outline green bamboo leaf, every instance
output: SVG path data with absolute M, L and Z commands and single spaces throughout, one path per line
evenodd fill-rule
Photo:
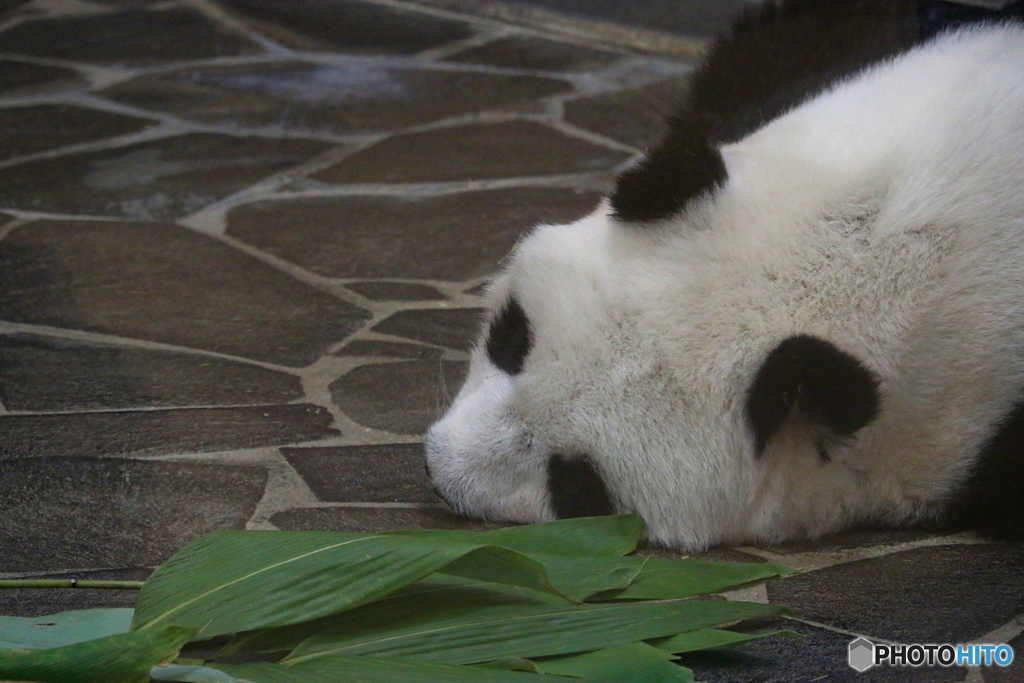
M 552 582 L 543 563 L 529 555 L 511 550 L 501 546 L 489 545 L 480 547 L 477 551 L 467 553 L 445 565 L 438 573 L 452 577 L 482 581 L 531 589 L 538 592 L 554 595 L 567 601 L 578 602 L 582 601 L 560 591 Z
M 197 630 L 178 626 L 167 626 L 144 632 L 130 632 L 54 648 L 39 650 L 0 650 L 0 680 L 52 683 L 143 683 L 149 681 L 149 671 L 154 666 L 174 658 L 182 646 L 196 634 Z
M 565 605 L 565 600 L 527 589 L 438 574 L 434 574 L 414 584 L 398 590 L 379 600 L 352 610 L 320 619 L 291 626 L 237 634 L 217 656 L 223 657 L 243 651 L 256 652 L 282 652 L 291 650 L 315 634 L 347 628 L 349 624 L 389 620 L 396 623 L 400 621 L 408 625 L 427 624 L 439 618 L 450 618 L 474 614 L 480 607 Z
M 694 677 L 690 670 L 672 663 L 673 656 L 642 641 L 584 653 L 537 659 L 533 660 L 537 670 L 543 673 L 572 676 L 588 680 L 611 681 L 618 683 L 693 683 Z
M 591 600 L 652 599 L 671 599 L 689 597 L 723 591 L 745 584 L 791 573 L 797 570 L 780 564 L 688 560 L 673 560 L 650 558 L 627 588 L 594 595 Z
M 594 605 L 520 605 L 482 606 L 470 613 L 433 611 L 429 617 L 396 614 L 386 610 L 374 612 L 370 604 L 355 618 L 333 630 L 317 634 L 300 644 L 283 662 L 298 663 L 333 654 L 406 658 L 455 664 L 466 664 L 520 657 L 527 658 L 590 651 L 732 622 L 758 616 L 778 615 L 786 610 L 774 605 L 723 601 L 611 603 Z
M 473 666 L 510 671 L 540 673 L 540 671 L 532 660 L 517 658 L 510 658 L 474 665 Z
M 127 632 L 132 618 L 133 610 L 128 608 L 111 608 L 109 609 L 88 609 L 62 612 L 38 617 L 18 617 L 0 616 L 0 648 L 16 648 L 39 649 L 59 647 L 94 639 Z
M 701 650 L 731 648 L 774 635 L 782 635 L 786 636 L 799 635 L 789 631 L 776 631 L 750 634 L 718 629 L 708 628 L 679 634 L 666 638 L 649 640 L 650 645 L 667 653 L 679 654 Z
M 543 565 L 551 583 L 559 592 L 578 602 L 609 591 L 626 589 L 634 581 L 647 561 L 646 558 L 628 557 L 597 557 L 565 556 L 529 553 L 528 556 Z
M 630 514 L 597 517 L 577 518 L 484 531 L 436 530 L 406 530 L 390 532 L 386 534 L 428 539 L 434 539 L 470 543 L 483 543 L 501 546 L 524 553 L 536 553 L 549 555 L 620 556 L 634 551 L 643 533 L 644 523 L 640 517 Z
M 155 681 L 181 683 L 247 683 L 224 672 L 208 667 L 196 665 L 188 665 L 170 664 L 166 665 L 153 667 L 150 672 L 150 677 Z
M 450 565 L 464 575 L 501 583 L 519 584 L 556 594 L 539 563 L 505 548 L 402 537 L 331 532 L 228 531 L 214 533 L 188 545 L 155 571 L 140 592 L 131 628 L 146 629 L 169 623 L 200 627 L 204 637 L 308 621 L 370 602 Z
M 497 683 L 573 683 L 573 679 L 555 676 L 458 666 L 454 666 L 364 657 L 351 657 L 334 655 L 292 666 L 269 664 L 217 665 L 218 669 L 236 677 L 254 683 Z

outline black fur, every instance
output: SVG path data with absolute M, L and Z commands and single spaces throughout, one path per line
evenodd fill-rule
M 952 507 L 952 520 L 960 525 L 975 529 L 990 536 L 1024 541 L 1024 401 L 1016 406 L 996 429 L 995 433 L 982 450 L 974 471 L 962 488 Z
M 879 383 L 874 374 L 852 355 L 842 351 L 829 342 L 809 335 L 797 335 L 782 341 L 768 356 L 756 375 L 747 398 L 746 415 L 754 436 L 756 456 L 761 456 L 772 436 L 792 417 L 797 414 L 829 429 L 836 437 L 849 437 L 876 418 L 879 410 Z M 828 455 L 819 441 L 819 457 L 828 462 Z
M 1024 0 L 1010 3 L 999 9 L 990 9 L 957 2 L 951 2 L 939 0 L 921 0 L 919 8 L 919 24 L 922 38 L 926 39 L 949 28 L 972 22 L 1000 21 L 1012 18 L 1020 19 L 1024 17 Z
M 503 307 L 497 316 L 490 324 L 486 348 L 489 359 L 499 368 L 510 375 L 515 375 L 521 372 L 527 355 L 532 347 L 532 334 L 528 320 L 519 302 L 513 296 Z
M 709 126 L 698 124 L 695 118 L 684 123 L 673 121 L 670 131 L 660 145 L 649 153 L 640 163 L 623 173 L 619 178 L 611 201 L 616 218 L 625 221 L 654 221 L 679 213 L 690 200 L 700 195 L 712 192 L 725 183 L 727 175 L 723 159 L 717 148 L 711 143 Z
M 614 510 L 609 494 L 600 475 L 587 457 L 569 458 L 556 454 L 550 457 L 548 464 L 548 486 L 555 515 L 560 519 L 607 515 L 613 514 Z
M 717 146 L 739 140 L 841 80 L 908 49 L 920 42 L 916 0 L 791 0 L 779 6 L 770 3 L 741 15 L 730 31 L 715 42 L 692 79 L 691 86 L 678 112 L 669 120 L 669 131 L 662 142 L 644 160 L 621 176 L 611 201 L 616 217 L 627 222 L 657 221 L 679 213 L 690 200 L 721 185 L 727 177 Z

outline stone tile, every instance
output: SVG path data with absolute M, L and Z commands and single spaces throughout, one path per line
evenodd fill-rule
M 909 550 L 876 558 L 856 561 L 786 578 L 769 584 L 768 592 L 771 602 L 789 606 L 804 618 L 874 637 L 908 643 L 959 643 L 968 642 L 1009 622 L 1024 610 L 1024 543 L 928 547 Z
M 432 487 L 425 472 L 423 444 L 382 444 L 378 445 L 315 448 L 282 448 L 282 453 L 322 502 L 393 502 L 436 503 L 437 499 L 432 493 Z
M 79 329 L 214 351 L 289 366 L 304 366 L 313 363 L 331 345 L 343 339 L 370 317 L 369 313 L 305 285 L 259 261 L 204 235 L 169 224 L 92 221 L 39 221 L 14 229 L 0 244 L 0 318 L 10 321 Z
M 0 52 L 57 58 L 76 61 L 118 64 L 146 64 L 170 60 L 193 59 L 256 53 L 260 49 L 240 35 L 229 32 L 192 9 L 178 8 L 151 11 L 139 8 L 112 13 L 94 14 L 28 21 L 13 27 L 0 34 Z
M 460 126 L 391 137 L 331 167 L 312 175 L 313 179 L 328 183 L 434 182 L 579 173 L 606 170 L 626 160 L 629 155 L 573 138 L 540 124 L 523 121 Z
M 0 94 L 5 96 L 30 94 L 37 92 L 84 85 L 85 81 L 73 70 L 60 67 L 42 65 L 10 60 L 0 60 Z
M 372 340 L 356 340 L 346 345 L 333 355 L 340 356 L 379 357 L 398 358 L 438 359 L 445 353 L 442 349 L 416 344 L 409 344 Z
M 265 34 L 294 48 L 305 50 L 326 50 L 353 53 L 386 54 L 410 54 L 452 41 L 468 38 L 475 33 L 468 23 L 364 2 L 340 0 L 306 0 L 298 4 L 292 0 L 221 0 L 221 4 L 226 5 L 240 14 L 257 20 L 257 26 Z
M 721 0 L 694 2 L 680 2 L 676 0 L 646 0 L 642 2 L 623 2 L 619 0 L 590 0 L 583 2 L 576 0 L 514 0 L 515 4 L 527 5 L 593 20 L 611 22 L 638 28 L 698 37 L 710 37 L 727 28 L 731 20 L 738 12 L 751 6 L 750 0 Z
M 476 531 L 497 528 L 495 525 L 460 517 L 440 506 L 417 508 L 348 508 L 305 508 L 276 513 L 270 519 L 271 523 L 284 530 L 345 531 L 367 533 L 378 533 L 395 530 L 419 528 L 469 530 Z
M 359 282 L 357 283 L 347 283 L 345 287 L 374 301 L 417 301 L 444 300 L 446 296 L 435 288 L 428 285 L 413 283 L 379 282 Z
M 188 134 L 110 149 L 24 163 L 0 170 L 1 201 L 6 207 L 59 213 L 116 216 L 142 220 L 167 220 L 187 215 L 269 176 L 295 166 L 330 147 L 328 143 L 298 139 L 273 139 L 212 134 Z
M 585 71 L 603 68 L 622 58 L 620 54 L 528 36 L 510 36 L 459 53 L 451 57 L 446 61 L 477 64 L 500 67 L 554 71 Z
M 688 79 L 684 77 L 666 80 L 644 87 L 593 96 L 565 103 L 565 120 L 581 127 L 639 148 L 650 147 L 659 142 L 666 129 L 665 122 L 678 106 L 686 90 Z
M 535 99 L 572 90 L 569 82 L 533 76 L 487 74 L 446 70 L 389 67 L 376 61 L 352 62 L 341 65 L 320 65 L 292 62 L 237 66 L 191 67 L 157 75 L 144 76 L 109 88 L 103 93 L 118 101 L 203 122 L 255 126 L 345 134 L 386 131 L 483 110 L 502 109 L 514 110 L 535 109 Z
M 244 528 L 262 495 L 268 476 L 263 468 L 201 463 L 182 463 L 110 459 L 44 458 L 0 461 L 0 498 L 4 503 L 0 533 L 0 571 L 29 571 L 89 567 L 151 566 L 162 562 L 187 542 L 216 530 Z
M 464 381 L 468 364 L 463 362 L 418 360 L 359 366 L 334 382 L 329 387 L 334 401 L 351 419 L 365 426 L 403 434 L 422 434 L 441 415 Z
M 0 590 L 0 615 L 9 616 L 40 616 L 65 611 L 96 608 L 133 607 L 138 595 L 138 590 L 48 589 L 6 589 Z M 146 580 L 151 572 L 150 568 L 131 568 L 59 573 L 48 573 L 39 577 L 48 579 L 71 578 L 91 580 L 109 580 L 132 581 Z
M 429 198 L 372 197 L 306 198 L 241 205 L 228 213 L 228 234 L 322 275 L 353 278 L 395 278 L 463 280 L 490 274 L 529 228 L 539 222 L 558 223 L 578 218 L 595 208 L 601 196 L 593 192 L 553 188 L 519 188 L 468 192 Z
M 373 327 L 374 332 L 404 337 L 431 344 L 466 351 L 471 349 L 480 331 L 482 318 L 486 309 L 478 308 L 411 310 L 396 312 Z
M 698 681 L 705 683 L 950 683 L 962 681 L 967 671 L 963 668 L 874 668 L 860 674 L 848 666 L 848 645 L 853 637 L 788 620 L 763 620 L 742 625 L 738 629 L 747 632 L 761 632 L 777 630 L 788 630 L 800 633 L 802 637 L 771 637 L 731 649 L 683 654 L 677 662 L 693 670 Z
M 1024 633 L 1010 640 L 1008 644 L 1013 648 L 1015 655 L 1014 660 L 1010 666 L 1006 667 L 986 667 L 983 674 L 985 683 L 1018 683 L 1024 679 Z
M 289 403 L 302 398 L 303 392 L 299 377 L 247 364 L 198 355 L 147 350 L 113 345 L 91 344 L 60 339 L 21 334 L 0 336 L 0 402 L 11 411 L 58 411 L 121 408 Z
M 43 414 L 39 415 L 0 415 L 0 458 L 21 459 L 64 457 L 153 456 L 157 455 L 217 451 L 284 445 L 338 436 L 340 432 L 330 427 L 332 416 L 324 409 L 308 403 L 273 406 Z
M 70 105 L 34 105 L 14 108 L 0 108 L 0 159 L 30 154 L 58 147 L 136 132 L 153 125 L 153 121 Z M 0 74 L 3 68 L 0 64 Z

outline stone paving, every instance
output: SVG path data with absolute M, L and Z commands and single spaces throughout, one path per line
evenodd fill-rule
M 657 13 L 679 6 L 678 21 L 653 22 L 623 3 L 354 0 L 0 0 L 0 577 L 142 578 L 181 545 L 216 528 L 375 530 L 409 527 L 482 528 L 449 512 L 431 493 L 423 471 L 420 436 L 461 382 L 480 313 L 480 288 L 523 232 L 537 222 L 567 221 L 588 212 L 622 169 L 659 136 L 660 122 L 684 86 L 700 41 L 743 2 L 654 2 Z M 685 658 L 702 681 L 1024 681 L 1024 547 L 967 536 L 880 530 L 776 548 L 714 548 L 706 557 L 787 563 L 808 571 L 733 596 L 788 604 L 798 615 L 780 625 L 805 637 L 762 641 L 731 652 Z M 1012 642 L 1021 656 L 1012 669 L 874 670 L 859 676 L 846 666 L 845 650 L 854 633 L 892 642 Z M 94 605 L 130 605 L 132 593 L 64 590 L 0 590 L 0 614 L 32 615 Z

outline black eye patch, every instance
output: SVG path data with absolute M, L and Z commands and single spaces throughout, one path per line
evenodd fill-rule
M 515 298 L 510 298 L 490 325 L 486 347 L 487 354 L 492 363 L 505 373 L 515 375 L 521 372 L 526 357 L 532 346 L 532 335 L 529 322 L 523 309 Z
M 569 458 L 555 453 L 550 458 L 548 464 L 548 487 L 553 511 L 558 519 L 610 515 L 614 513 L 614 508 L 608 491 L 600 475 L 588 457 Z

